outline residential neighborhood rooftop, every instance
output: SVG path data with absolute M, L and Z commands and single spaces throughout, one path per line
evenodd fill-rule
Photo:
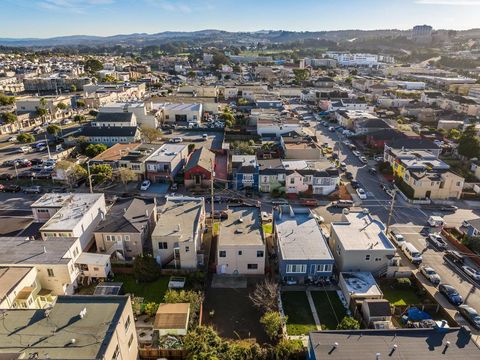
M 260 220 L 260 212 L 258 208 L 254 207 L 233 207 L 227 211 L 228 215 L 228 219 L 223 220 L 220 224 L 218 241 L 220 245 L 262 245 L 264 242 Z

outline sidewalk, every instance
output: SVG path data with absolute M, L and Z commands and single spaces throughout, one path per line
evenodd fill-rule
M 307 289 L 306 292 L 307 297 L 310 307 L 315 323 L 316 327 L 318 331 L 321 331 L 321 325 L 317 312 L 313 299 L 311 295 L 311 291 Z

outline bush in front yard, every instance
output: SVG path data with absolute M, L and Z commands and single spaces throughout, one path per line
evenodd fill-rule
M 137 256 L 134 261 L 133 267 L 134 271 L 134 275 L 137 281 L 142 282 L 152 282 L 156 280 L 160 275 L 161 268 L 153 257 L 149 256 Z
M 360 323 L 355 319 L 351 317 L 347 316 L 345 316 L 337 326 L 337 330 L 342 330 L 359 329 L 360 327 Z

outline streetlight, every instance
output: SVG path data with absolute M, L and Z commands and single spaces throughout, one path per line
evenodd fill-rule
M 87 169 L 89 184 L 90 193 L 93 193 L 92 181 L 91 176 L 90 167 L 90 163 L 89 165 L 90 160 L 88 160 L 87 163 Z

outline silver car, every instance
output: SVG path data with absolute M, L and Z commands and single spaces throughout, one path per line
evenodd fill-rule
M 424 265 L 420 267 L 420 271 L 432 284 L 437 285 L 441 282 L 441 278 L 440 277 L 433 268 Z

